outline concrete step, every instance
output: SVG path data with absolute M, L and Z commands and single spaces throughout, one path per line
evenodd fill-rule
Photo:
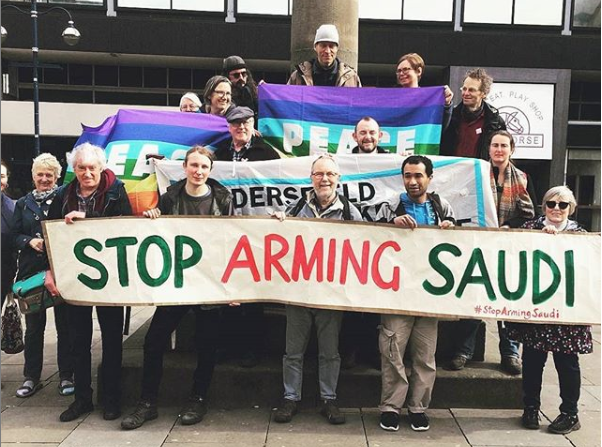
M 272 332 L 281 333 L 280 351 L 276 353 L 274 348 L 266 350 L 267 354 L 258 366 L 251 368 L 241 368 L 235 359 L 223 359 L 216 367 L 209 394 L 212 404 L 226 408 L 275 407 L 283 395 L 282 374 L 282 361 L 284 330 L 282 318 L 274 318 L 270 325 Z M 437 370 L 437 379 L 433 393 L 431 408 L 497 408 L 503 409 L 522 408 L 521 378 L 509 376 L 501 371 L 498 363 L 484 362 L 470 362 L 463 371 L 447 371 L 440 367 Z M 183 342 L 179 342 L 180 350 L 167 350 L 164 360 L 164 369 L 159 398 L 159 405 L 178 405 L 184 402 L 189 395 L 197 356 L 193 352 L 182 348 Z M 376 407 L 379 403 L 381 387 L 380 370 L 361 364 L 351 369 L 341 371 L 338 388 L 338 398 L 342 407 Z M 139 398 L 142 373 L 144 336 L 150 323 L 150 319 L 124 342 L 123 372 L 122 383 L 124 405 L 133 405 Z M 319 399 L 315 347 L 310 344 L 305 362 L 302 406 L 314 407 Z M 481 329 L 484 344 L 485 324 Z M 441 340 L 449 339 L 444 336 Z

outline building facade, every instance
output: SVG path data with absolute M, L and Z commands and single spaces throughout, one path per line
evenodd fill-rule
M 397 59 L 407 52 L 418 52 L 427 63 L 421 86 L 449 84 L 458 103 L 463 74 L 469 67 L 484 67 L 494 76 L 496 83 L 520 86 L 540 85 L 547 96 L 553 142 L 550 156 L 516 160 L 517 164 L 531 175 L 540 198 L 548 187 L 566 182 L 575 192 L 579 203 L 578 220 L 589 229 L 600 232 L 600 0 L 359 0 L 358 71 L 365 87 L 393 87 Z M 63 159 L 81 132 L 80 122 L 94 127 L 121 107 L 147 107 L 177 110 L 180 96 L 189 90 L 200 94 L 208 78 L 220 72 L 223 58 L 233 54 L 243 56 L 257 80 L 285 84 L 290 72 L 291 62 L 291 28 L 292 0 L 202 0 L 37 0 L 40 13 L 58 5 L 69 9 L 82 36 L 78 46 L 66 47 L 60 35 L 68 19 L 58 10 L 39 18 L 41 148 Z M 2 157 L 10 164 L 14 174 L 12 184 L 17 194 L 30 188 L 29 173 L 33 151 L 33 99 L 31 33 L 31 20 L 5 5 L 29 8 L 29 1 L 2 1 L 2 25 L 9 33 L 2 49 Z M 311 7 L 312 0 L 295 0 L 297 6 Z

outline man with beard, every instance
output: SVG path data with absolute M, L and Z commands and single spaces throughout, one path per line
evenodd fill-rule
M 375 154 L 388 153 L 388 151 L 378 146 L 378 142 L 382 138 L 383 134 L 377 121 L 371 117 L 368 116 L 364 117 L 356 124 L 354 132 L 352 135 L 357 144 L 352 150 L 352 154 Z
M 258 111 L 258 98 L 257 85 L 253 78 L 252 74 L 245 62 L 240 56 L 233 55 L 223 59 L 223 65 L 222 74 L 230 80 L 232 84 L 232 101 L 238 106 L 246 106 L 253 110 L 256 118 Z

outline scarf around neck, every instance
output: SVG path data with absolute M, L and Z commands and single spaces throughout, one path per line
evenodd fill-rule
M 504 184 L 498 185 L 493 165 L 490 172 L 491 187 L 498 214 L 498 223 L 500 226 L 510 219 L 517 217 L 530 218 L 534 218 L 534 207 L 527 190 L 527 178 L 525 174 L 517 168 L 510 162 L 506 168 L 504 175 Z M 502 193 L 498 202 L 497 186 L 502 187 Z

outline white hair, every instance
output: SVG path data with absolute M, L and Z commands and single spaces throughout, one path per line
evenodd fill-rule
M 35 175 L 36 171 L 40 169 L 47 169 L 52 170 L 56 179 L 60 178 L 62 167 L 58 161 L 55 156 L 49 153 L 42 153 L 36 157 L 33 161 L 31 172 Z
M 74 148 L 71 152 L 67 153 L 67 160 L 69 164 L 75 170 L 77 163 L 82 161 L 93 164 L 98 164 L 103 172 L 106 167 L 106 163 L 107 163 L 105 151 L 100 147 L 87 142 L 83 143 Z
M 187 92 L 181 97 L 179 107 L 181 108 L 183 104 L 183 100 L 185 99 L 189 99 L 196 106 L 200 108 L 202 104 L 199 98 L 195 93 L 191 92 Z

